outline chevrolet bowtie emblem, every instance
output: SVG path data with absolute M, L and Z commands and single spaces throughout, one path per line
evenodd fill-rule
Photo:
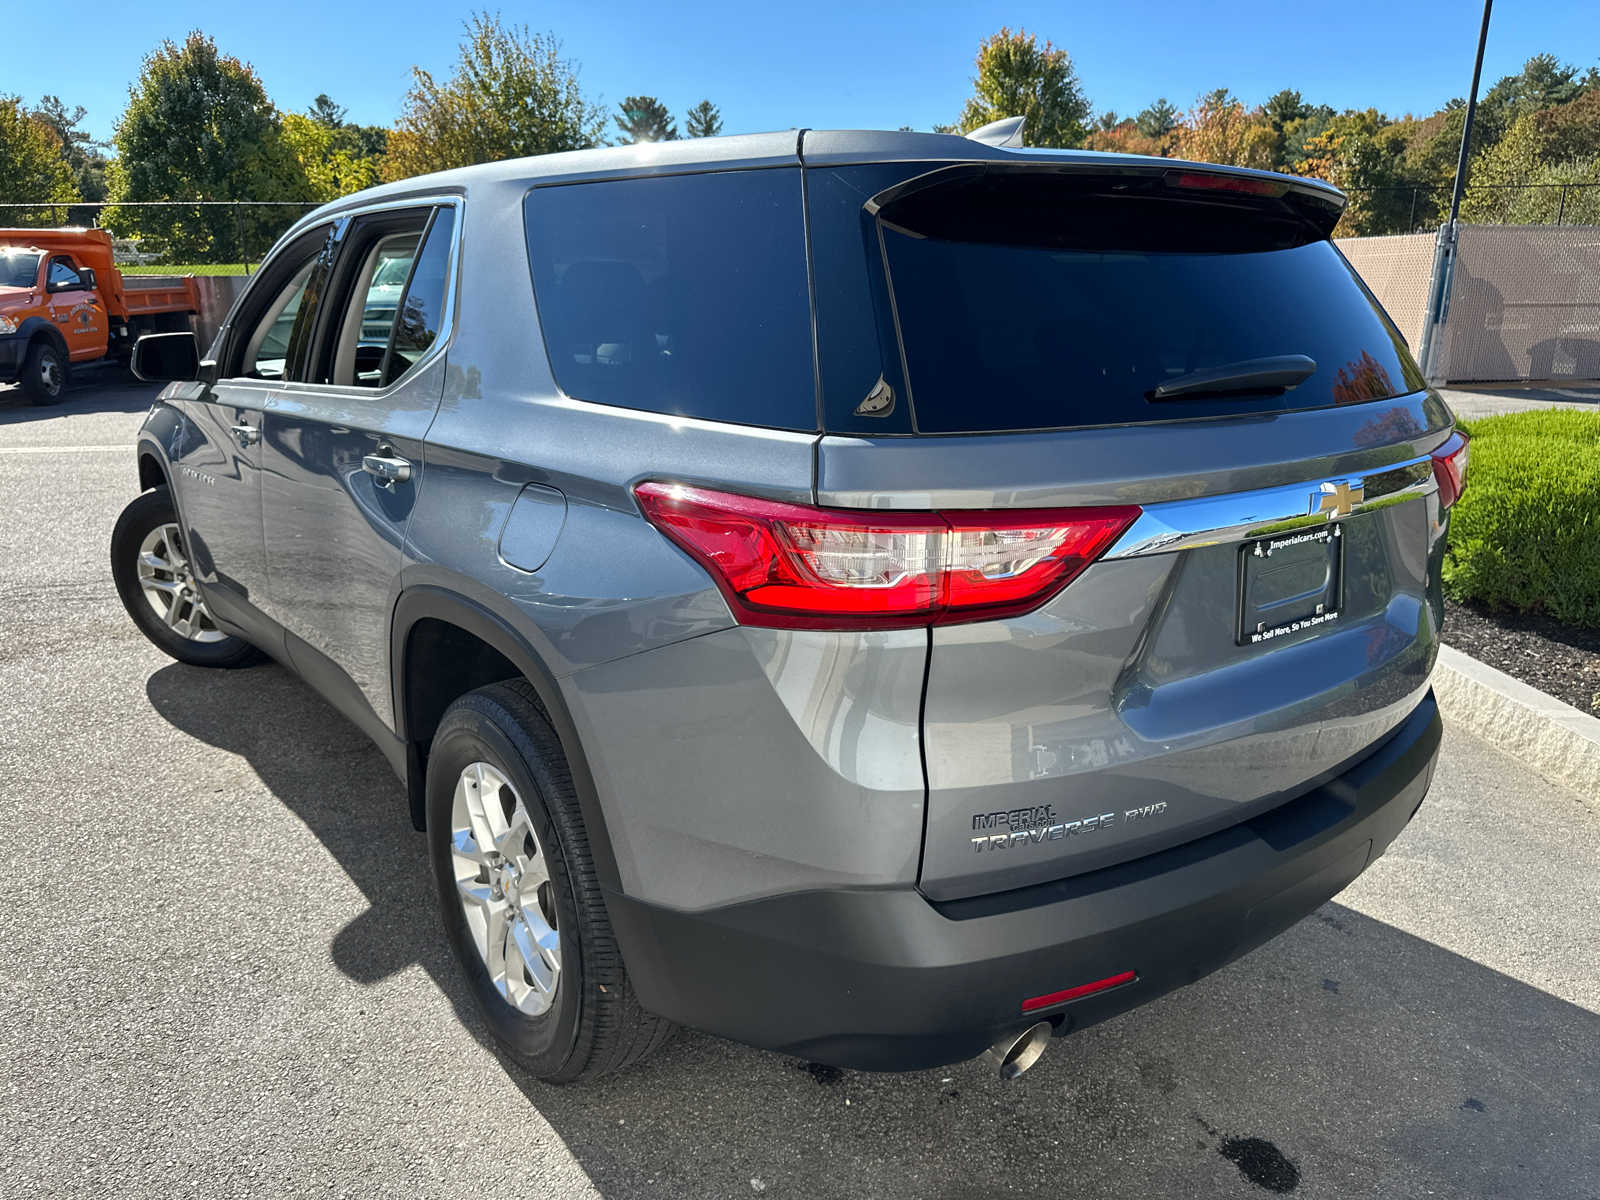
M 1309 515 L 1330 514 L 1330 520 L 1334 516 L 1349 516 L 1355 508 L 1364 502 L 1364 485 L 1359 482 L 1352 484 L 1342 481 L 1335 483 L 1323 483 L 1319 492 L 1311 493 Z

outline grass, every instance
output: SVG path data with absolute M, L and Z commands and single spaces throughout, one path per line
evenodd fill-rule
M 1451 514 L 1450 543 L 1442 573 L 1445 592 L 1456 602 L 1477 600 L 1497 609 L 1541 613 L 1569 625 L 1600 627 L 1600 414 L 1570 409 L 1553 409 L 1494 416 L 1461 423 L 1472 439 L 1465 491 Z
M 260 264 L 250 264 L 250 271 L 246 272 L 246 265 L 241 263 L 230 264 L 165 264 L 119 265 L 118 270 L 124 275 L 204 275 L 208 276 L 229 275 L 243 275 L 253 272 Z

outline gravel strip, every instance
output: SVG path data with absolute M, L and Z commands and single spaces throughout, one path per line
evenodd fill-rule
M 1569 626 L 1537 614 L 1495 613 L 1480 605 L 1459 605 L 1447 600 L 1443 642 L 1585 713 L 1600 715 L 1600 629 L 1585 629 Z

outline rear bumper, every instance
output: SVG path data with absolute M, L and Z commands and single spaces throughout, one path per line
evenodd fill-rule
M 1390 740 L 1356 767 L 1312 792 L 1254 820 L 1151 856 L 1072 878 L 1007 892 L 936 904 L 910 889 L 810 891 L 695 912 L 665 909 L 607 891 L 609 912 L 642 1005 L 663 1017 L 743 1043 L 844 1067 L 872 1070 L 917 1070 L 975 1057 L 1005 1033 L 1051 1018 L 1058 1036 L 1112 1017 L 1208 974 L 1293 925 L 1348 885 L 1405 827 L 1427 793 L 1443 731 L 1431 691 Z M 1134 982 L 1024 1015 L 1022 1001 L 1135 970 Z

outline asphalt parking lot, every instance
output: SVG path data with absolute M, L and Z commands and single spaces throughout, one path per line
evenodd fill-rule
M 105 561 L 110 526 L 137 486 L 131 441 L 154 389 L 113 375 L 81 385 L 61 408 L 38 410 L 0 387 L 0 853 L 0 1192 L 6 1196 L 847 1197 L 1043 1200 L 1066 1197 L 1600 1197 L 1600 803 L 1569 792 L 1466 735 L 1450 731 L 1429 801 L 1389 853 L 1344 894 L 1284 936 L 1191 988 L 1052 1046 L 1038 1067 L 1010 1086 L 976 1062 L 899 1077 L 837 1072 L 683 1031 L 643 1068 L 594 1086 L 557 1089 L 530 1079 L 496 1055 L 455 978 L 434 913 L 422 839 L 409 828 L 401 786 L 375 748 L 305 686 L 276 665 L 223 673 L 178 666 L 147 644 L 121 612 Z

